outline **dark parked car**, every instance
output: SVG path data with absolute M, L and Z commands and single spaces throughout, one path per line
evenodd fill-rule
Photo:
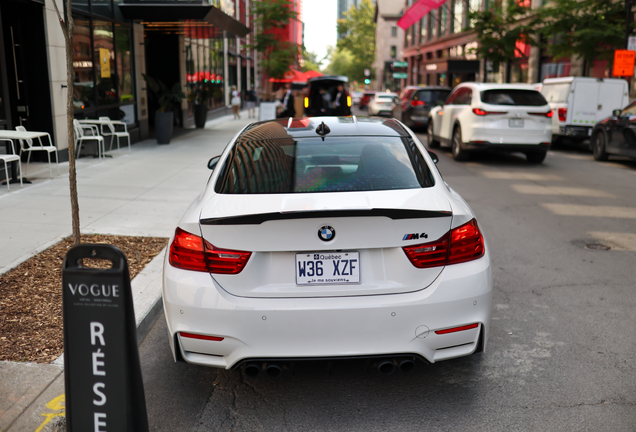
M 604 161 L 608 159 L 609 155 L 621 155 L 636 158 L 636 99 L 627 106 L 623 110 L 617 109 L 613 111 L 613 115 L 602 120 L 596 124 L 592 132 L 590 143 L 595 160 L 600 161 Z
M 325 116 L 330 116 L 334 115 L 345 116 L 351 115 L 351 98 L 348 89 L 348 78 L 344 76 L 329 76 L 328 75 L 308 79 L 308 83 L 307 96 L 304 101 L 305 112 L 308 117 Z M 338 86 L 342 85 L 345 93 L 345 96 L 338 107 L 336 101 L 338 94 Z
M 375 91 L 367 91 L 366 93 L 365 91 L 359 103 L 359 107 L 362 111 L 362 109 L 367 109 L 368 107 L 369 102 L 372 100 L 376 93 Z
M 428 116 L 430 109 L 444 102 L 452 90 L 448 87 L 426 86 L 428 87 L 410 86 L 405 88 L 399 97 L 399 101 L 395 105 L 393 111 L 392 116 L 411 128 L 426 127 L 428 122 Z

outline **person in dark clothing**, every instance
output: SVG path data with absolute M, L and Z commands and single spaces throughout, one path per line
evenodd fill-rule
M 246 96 L 245 98 L 248 111 L 248 115 L 250 119 L 255 117 L 255 113 L 254 113 L 257 100 L 256 99 L 256 94 L 253 86 L 251 86 L 249 90 L 246 92 Z
M 343 85 L 338 85 L 337 90 L 337 94 L 335 100 L 335 110 L 334 114 L 337 116 L 343 116 L 350 115 L 351 113 L 350 109 L 347 103 L 347 99 L 348 93 L 344 89 Z
M 290 88 L 287 86 L 287 90 L 281 101 L 283 105 L 284 109 L 282 113 L 278 117 L 280 118 L 293 117 L 295 116 L 294 97 Z

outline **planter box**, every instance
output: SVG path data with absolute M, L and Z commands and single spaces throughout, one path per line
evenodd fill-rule
M 173 133 L 173 112 L 165 112 L 155 111 L 155 131 L 156 139 L 158 144 L 169 144 Z
M 194 119 L 196 128 L 204 128 L 207 120 L 207 114 L 208 110 L 206 105 L 195 105 L 194 108 Z

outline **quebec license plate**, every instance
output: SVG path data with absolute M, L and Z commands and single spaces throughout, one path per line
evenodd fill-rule
M 320 252 L 298 253 L 295 255 L 296 267 L 296 285 L 319 285 L 342 284 L 353 284 L 360 283 L 360 263 L 359 252 L 355 251 L 350 251 L 346 252 Z
M 514 128 L 523 128 L 524 126 L 524 119 L 509 119 L 509 127 Z

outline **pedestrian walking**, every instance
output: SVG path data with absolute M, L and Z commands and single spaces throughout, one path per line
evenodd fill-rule
M 246 93 L 246 98 L 245 96 L 248 113 L 249 118 L 255 118 L 256 93 L 253 86 L 251 86 L 249 90 Z
M 335 116 L 341 116 L 350 115 L 349 108 L 347 104 L 347 98 L 348 94 L 347 93 L 342 85 L 338 85 L 337 89 L 337 93 L 335 101 Z
M 288 85 L 286 88 L 287 90 L 281 102 L 284 108 L 283 112 L 279 116 L 279 118 L 291 117 L 295 117 L 294 97 L 291 89 Z
M 231 103 L 234 116 L 234 119 L 240 119 L 240 112 L 241 98 L 239 93 L 237 90 L 236 86 L 232 86 L 231 99 Z

